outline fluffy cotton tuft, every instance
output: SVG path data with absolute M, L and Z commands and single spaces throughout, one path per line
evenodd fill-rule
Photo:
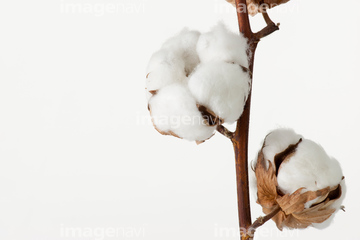
M 167 50 L 170 52 L 177 52 L 180 59 L 184 60 L 185 66 L 185 72 L 188 76 L 200 62 L 196 49 L 197 43 L 201 32 L 196 31 L 192 31 L 186 28 L 179 33 L 179 34 L 168 40 L 163 44 L 162 48 Z
M 199 63 L 199 58 L 196 50 L 196 46 L 200 33 L 197 31 L 191 31 L 187 29 L 183 29 L 179 34 L 167 40 L 158 51 L 153 54 L 148 64 L 147 71 L 147 78 L 146 82 L 147 96 L 148 101 L 153 94 L 151 93 L 171 84 L 176 83 L 184 83 L 189 75 Z
M 282 163 L 278 171 L 277 181 L 281 191 L 286 194 L 291 194 L 300 188 L 305 188 L 304 191 L 314 191 L 329 187 L 337 186 L 341 182 L 343 175 L 339 162 L 335 159 L 328 156 L 323 148 L 315 142 L 304 138 L 290 129 L 279 129 L 270 133 L 266 138 L 263 150 L 264 157 L 274 163 L 274 155 L 283 151 L 291 144 L 296 144 L 301 138 L 302 140 L 298 145 L 294 154 Z
M 231 63 L 234 62 L 244 67 L 248 68 L 248 58 L 246 53 L 248 48 L 247 39 L 241 35 L 236 34 L 229 31 L 225 26 L 225 25 L 220 23 L 216 26 L 209 32 L 201 35 L 198 41 L 197 46 L 197 51 L 200 57 L 200 61 L 203 63 L 215 60 L 219 60 Z
M 313 191 L 319 190 L 324 188 L 337 186 L 340 182 L 343 176 L 340 165 L 336 159 L 329 157 L 321 146 L 310 140 L 304 139 L 298 146 L 294 155 L 287 161 L 282 164 L 277 178 L 280 189 L 285 193 L 291 193 L 304 186 L 306 190 Z
M 277 129 L 273 131 L 266 136 L 265 142 L 262 151 L 264 155 L 265 159 L 270 160 L 274 165 L 274 156 L 279 153 L 283 151 L 291 144 L 296 144 L 302 136 L 296 133 L 292 129 L 280 128 L 282 129 Z
M 164 50 L 166 49 L 162 49 L 153 54 L 150 60 L 147 70 L 146 88 L 148 92 L 158 90 L 163 87 L 175 83 L 184 82 L 186 79 L 186 75 L 184 69 L 185 67 L 185 63 L 183 59 L 179 58 L 179 54 L 175 52 L 171 52 Z
M 210 127 L 205 124 L 201 114 L 197 108 L 195 100 L 185 85 L 176 83 L 160 89 L 149 101 L 149 106 L 154 125 L 160 133 L 174 135 L 178 137 L 192 141 L 203 141 L 211 137 L 214 133 L 215 127 Z
M 190 77 L 188 84 L 191 92 L 198 103 L 206 107 L 227 123 L 233 123 L 239 118 L 242 113 L 250 88 L 250 79 L 248 73 L 243 71 L 243 70 L 238 64 L 232 64 L 221 61 L 212 61 L 200 64 L 193 74 Z

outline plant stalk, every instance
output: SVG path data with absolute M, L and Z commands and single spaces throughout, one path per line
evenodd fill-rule
M 225 135 L 230 135 L 234 149 L 237 187 L 238 209 L 239 224 L 241 240 L 249 240 L 253 239 L 254 227 L 253 229 L 251 218 L 249 191 L 248 162 L 248 146 L 249 132 L 250 114 L 251 98 L 253 75 L 254 57 L 258 42 L 264 37 L 269 35 L 275 31 L 279 30 L 279 24 L 274 24 L 268 15 L 265 9 L 262 14 L 267 25 L 263 29 L 256 33 L 252 32 L 249 19 L 246 0 L 235 0 L 238 20 L 239 30 L 248 41 L 249 48 L 247 52 L 247 55 L 249 63 L 248 69 L 250 73 L 251 85 L 248 97 L 242 114 L 237 123 L 236 131 L 232 134 L 224 134 L 225 133 L 224 129 L 219 129 L 217 130 Z
M 250 116 L 251 94 L 251 87 L 250 89 L 249 95 L 245 105 L 244 110 L 240 118 L 237 122 L 237 126 L 232 140 L 235 154 L 235 163 L 237 187 L 238 209 L 239 224 L 241 240 L 246 240 L 251 239 L 247 232 L 252 224 L 250 207 L 249 188 L 248 165 L 248 146 L 249 126 Z M 249 49 L 247 53 L 249 61 L 249 69 L 251 73 L 253 71 L 254 56 L 258 41 L 254 41 L 254 35 L 251 29 L 247 9 L 246 0 L 236 0 L 236 6 L 239 26 L 239 30 L 249 42 Z M 252 83 L 252 75 L 251 78 Z

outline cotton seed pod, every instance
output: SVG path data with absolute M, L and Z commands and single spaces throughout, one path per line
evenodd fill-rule
M 342 198 L 342 187 L 344 184 L 342 173 L 339 163 L 334 159 L 329 157 L 325 152 L 322 147 L 315 143 L 302 137 L 291 130 L 287 129 L 278 129 L 269 134 L 265 139 L 262 149 L 259 152 L 255 168 L 255 173 L 257 181 L 257 202 L 262 206 L 264 214 L 268 214 L 274 210 L 280 208 L 280 211 L 272 218 L 281 231 L 283 227 L 294 228 L 303 228 L 325 222 L 339 209 Z
M 290 0 L 247 0 L 246 3 L 247 3 L 248 13 L 252 16 L 256 15 L 257 13 L 261 13 L 265 9 L 269 9 L 277 6 L 284 3 L 288 2 Z M 228 2 L 235 6 L 235 0 L 225 0 Z

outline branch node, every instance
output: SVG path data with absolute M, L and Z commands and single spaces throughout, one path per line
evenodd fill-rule
M 264 217 L 261 216 L 257 218 L 257 222 L 258 220 L 260 224 L 263 224 L 264 222 Z
M 262 13 L 262 15 L 267 25 L 267 26 L 263 28 L 263 29 L 256 33 L 254 33 L 254 37 L 256 42 L 260 41 L 260 39 L 269 35 L 275 31 L 279 30 L 280 23 L 275 24 L 271 19 L 268 14 L 265 8 Z
M 223 135 L 231 140 L 233 139 L 234 135 L 234 133 L 230 131 L 222 125 L 217 125 L 217 126 L 216 130 Z

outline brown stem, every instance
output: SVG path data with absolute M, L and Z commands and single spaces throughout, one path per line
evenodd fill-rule
M 233 144 L 235 155 L 235 160 L 236 176 L 237 186 L 238 208 L 239 225 L 241 234 L 241 240 L 245 240 L 249 238 L 247 235 L 247 230 L 251 225 L 251 218 L 250 205 L 249 192 L 248 169 L 248 143 L 249 123 L 250 113 L 251 93 L 251 89 L 245 105 L 244 110 L 240 118 L 237 122 L 237 127 L 233 139 Z M 251 29 L 247 10 L 246 0 L 236 0 L 237 12 L 239 28 L 240 31 L 249 42 L 248 59 L 249 57 L 249 68 L 250 72 L 253 72 L 253 66 L 255 50 L 258 42 L 253 41 L 253 33 Z
M 267 25 L 273 24 L 274 23 L 269 16 L 265 8 L 262 12 L 263 17 Z
M 250 226 L 248 230 L 248 234 L 249 236 L 253 236 L 257 228 L 261 226 L 276 215 L 281 209 L 278 205 L 273 211 L 266 215 L 267 216 L 257 218 L 257 220 Z
M 226 137 L 232 140 L 232 139 L 234 135 L 234 133 L 230 131 L 222 125 L 218 125 L 216 129 L 217 131 Z
M 263 9 L 262 14 L 265 21 L 267 25 L 267 26 L 263 28 L 263 29 L 258 32 L 254 34 L 254 38 L 258 41 L 262 38 L 267 36 L 274 32 L 274 31 L 279 30 L 279 25 L 281 24 L 275 24 L 270 18 L 266 10 L 267 9 Z
M 237 126 L 232 139 L 234 149 L 237 187 L 238 209 L 239 224 L 241 235 L 241 240 L 253 239 L 248 233 L 251 226 L 252 225 L 250 207 L 249 191 L 248 168 L 248 145 L 249 127 L 250 117 L 251 95 L 251 88 L 245 105 L 243 113 L 237 122 Z M 264 18 L 268 25 L 258 33 L 254 34 L 251 29 L 247 8 L 246 0 L 235 0 L 239 27 L 239 31 L 248 39 L 249 48 L 247 52 L 249 61 L 248 69 L 253 74 L 253 68 L 255 52 L 258 43 L 261 38 L 268 35 L 274 31 L 278 30 L 278 26 L 275 26 L 265 11 Z M 251 83 L 253 77 L 251 73 Z
M 241 33 L 243 33 L 246 38 L 251 39 L 252 35 L 253 34 L 251 30 L 250 23 L 248 15 L 246 0 L 235 0 L 236 7 L 239 25 L 239 29 Z
M 254 38 L 258 41 L 262 38 L 263 38 L 269 35 L 275 31 L 279 30 L 279 25 L 275 25 L 274 23 L 271 23 L 264 28 L 258 32 L 254 34 Z

